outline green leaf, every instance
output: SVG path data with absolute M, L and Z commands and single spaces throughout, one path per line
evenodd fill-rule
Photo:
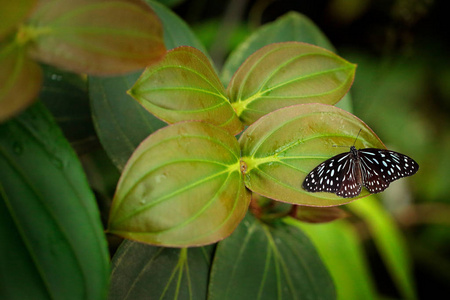
M 365 256 L 364 250 L 361 244 L 360 239 L 354 227 L 347 221 L 341 220 L 324 224 L 308 224 L 297 221 L 291 218 L 284 218 L 285 222 L 302 230 L 311 240 L 319 253 L 336 284 L 337 299 L 380 299 L 376 293 L 374 283 L 371 277 Z
M 168 51 L 163 60 L 146 68 L 144 72 L 135 84 L 128 92 L 149 111 L 169 124 L 181 121 L 196 120 L 202 120 L 223 128 L 233 134 L 239 133 L 243 127 L 225 95 L 225 90 L 208 59 L 203 53 L 192 47 L 184 46 Z
M 22 27 L 19 33 L 25 43 L 30 41 L 29 53 L 37 60 L 76 72 L 95 74 L 111 74 L 124 73 L 140 69 L 160 59 L 165 52 L 160 21 L 148 6 L 138 1 L 116 0 L 112 1 L 98 0 L 77 0 L 55 1 L 41 1 L 39 6 L 30 19 L 27 25 Z
M 0 267 L 0 274 L 2 281 L 0 287 L 0 299 L 16 299 L 47 299 L 51 298 L 52 291 L 46 290 L 46 285 L 41 275 L 38 268 L 34 267 L 33 253 L 26 250 L 27 246 L 26 241 L 20 238 L 21 234 L 20 229 L 16 224 L 14 218 L 7 207 L 7 203 L 2 195 L 3 192 L 0 185 L 0 237 L 2 244 L 0 247 L 0 256 L 2 260 Z
M 404 238 L 392 218 L 388 213 L 378 202 L 375 197 L 369 197 L 362 201 L 355 202 L 347 207 L 366 222 L 370 230 L 376 245 L 385 264 L 393 279 L 396 286 L 404 299 L 417 299 L 414 281 L 412 275 L 412 268 Z
M 161 121 L 151 114 L 126 93 L 140 76 L 141 72 L 137 72 L 128 75 L 112 77 L 99 77 L 89 76 L 89 90 L 92 112 L 96 130 L 102 144 L 114 164 L 121 170 L 139 143 L 156 130 L 166 125 L 165 123 Z M 155 11 L 162 22 L 164 27 L 164 38 L 166 46 L 170 49 L 182 45 L 190 45 L 202 50 L 203 47 L 183 21 L 167 8 L 158 3 L 151 1 L 147 1 Z
M 116 167 L 122 170 L 131 155 L 139 144 L 151 133 L 165 125 L 164 123 L 152 115 L 125 92 L 135 81 L 139 77 L 139 73 L 134 73 L 127 76 L 111 77 L 89 77 L 89 94 L 91 101 L 91 106 L 95 129 L 103 146 Z
M 35 0 L 24 0 L 14 1 L 4 0 L 0 0 L 0 35 L 0 40 L 7 34 L 11 31 L 22 21 L 27 17 L 34 7 L 37 1 Z
M 316 103 L 335 104 L 347 93 L 353 81 L 356 66 L 348 62 L 329 51 L 309 44 L 294 42 L 288 42 L 268 45 L 254 53 L 245 61 L 234 75 L 227 89 L 227 93 L 235 111 L 244 124 L 249 125 L 262 116 L 277 109 L 297 104 L 316 102 Z
M 190 299 L 194 300 L 199 299 L 206 299 L 207 285 L 213 247 L 206 247 L 184 248 L 180 249 L 156 247 L 126 240 L 121 245 L 112 260 L 113 267 L 109 295 L 109 299 Z
M 164 42 L 168 50 L 176 47 L 183 46 L 191 46 L 197 49 L 206 54 L 207 52 L 204 46 L 195 35 L 185 21 L 179 17 L 175 14 L 169 9 L 165 6 L 155 1 L 144 0 L 154 11 L 162 22 L 164 31 Z
M 232 299 L 236 300 L 245 299 L 335 299 L 335 292 L 333 282 L 325 267 L 321 261 L 314 247 L 306 236 L 299 229 L 283 224 L 279 224 L 273 227 L 260 222 L 248 213 L 245 219 L 231 236 L 218 244 L 212 267 L 210 283 L 208 291 L 210 300 L 221 299 Z
M 1 122 L 17 114 L 30 105 L 35 99 L 41 87 L 42 77 L 42 72 L 40 67 L 34 62 L 28 59 L 25 54 L 24 49 L 14 44 L 4 45 L 0 44 L 0 75 L 0 122 Z
M 226 237 L 233 231 L 244 216 L 250 202 L 250 194 L 245 188 L 239 162 L 240 149 L 236 139 L 226 132 L 210 124 L 198 122 L 182 122 L 162 129 L 149 136 L 136 150 L 128 162 L 119 181 L 110 214 L 109 232 L 134 240 L 157 245 L 181 247 L 210 244 Z
M 343 204 L 368 195 L 368 191 L 363 190 L 358 198 L 341 198 L 332 193 L 308 193 L 301 187 L 305 177 L 312 169 L 325 160 L 333 156 L 348 150 L 336 146 L 344 146 L 351 147 L 354 143 L 357 148 L 385 148 L 383 144 L 368 126 L 355 116 L 341 109 L 328 105 L 314 103 L 293 106 L 277 110 L 263 117 L 246 129 L 239 139 L 242 151 L 242 159 L 245 164 L 245 185 L 252 191 L 272 199 L 295 204 L 314 206 L 334 206 Z M 356 138 L 361 128 L 357 141 Z
M 96 203 L 77 157 L 44 107 L 39 103 L 18 117 L 0 126 L 0 191 L 1 197 L 0 212 L 2 216 L 0 222 L 2 246 L 0 248 L 2 260 L 1 269 L 2 287 L 0 291 L 0 299 L 105 299 L 109 273 L 109 256 Z M 32 297 L 22 297 L 31 293 Z
M 49 110 L 73 148 L 79 154 L 84 154 L 92 151 L 94 147 L 98 146 L 98 140 L 93 126 L 89 104 L 89 100 L 86 80 L 81 75 L 64 71 L 47 65 L 43 65 L 44 75 L 44 80 L 39 97 L 40 101 L 44 103 Z

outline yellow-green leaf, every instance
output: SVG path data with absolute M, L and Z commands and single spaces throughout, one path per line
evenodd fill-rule
M 223 128 L 232 134 L 236 134 L 241 131 L 243 127 L 225 95 L 225 90 L 207 57 L 200 51 L 192 47 L 182 46 L 167 52 L 163 60 L 147 68 L 129 92 L 135 98 L 148 110 L 161 119 L 169 123 L 174 123 L 187 120 L 202 120 Z
M 111 209 L 109 224 L 109 232 L 137 241 L 158 245 L 181 247 L 202 245 L 213 243 L 226 237 L 234 230 L 246 213 L 250 199 L 250 193 L 245 188 L 239 162 L 240 149 L 236 138 L 225 131 L 210 124 L 199 122 L 183 122 L 160 129 L 143 141 L 133 154 L 125 167 L 118 185 Z
M 346 151 L 354 144 L 358 148 L 385 148 L 383 144 L 368 126 L 355 116 L 341 109 L 328 105 L 314 103 L 298 105 L 280 109 L 261 118 L 249 127 L 241 136 L 239 140 L 242 150 L 242 159 L 245 164 L 245 184 L 251 190 L 266 197 L 285 202 L 302 205 L 317 206 L 334 206 L 343 204 L 368 195 L 368 191 L 364 190 L 357 198 L 341 198 L 332 193 L 309 193 L 302 188 L 302 184 L 305 177 L 312 169 L 325 160 L 333 156 Z M 337 146 L 345 146 L 349 148 L 335 147 Z
M 162 36 L 162 27 L 160 21 L 149 7 L 140 1 L 134 1 L 116 0 L 112 1 L 98 0 L 78 0 L 50 1 L 41 1 L 39 6 L 26 25 L 21 28 L 19 35 L 25 43 L 29 43 L 29 52 L 37 60 L 76 72 L 95 74 L 112 74 L 129 72 L 140 69 L 160 59 L 165 52 L 165 48 Z
M 350 63 L 328 50 L 309 44 L 297 42 L 273 43 L 257 51 L 248 58 L 235 73 L 227 89 L 228 95 L 233 107 L 241 120 L 246 125 L 250 125 L 262 116 L 277 109 L 297 104 L 312 103 L 336 104 L 347 92 L 353 82 L 356 66 Z
M 13 44 L 11 44 L 0 50 L 0 122 L 5 120 L 15 115 L 30 105 L 34 100 L 40 90 L 42 79 L 42 72 L 40 67 L 34 62 L 27 58 L 22 48 L 18 47 Z

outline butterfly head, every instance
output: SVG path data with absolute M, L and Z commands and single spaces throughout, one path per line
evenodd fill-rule
M 350 152 L 352 153 L 354 157 L 357 157 L 358 156 L 358 152 L 355 146 L 351 146 L 350 148 Z

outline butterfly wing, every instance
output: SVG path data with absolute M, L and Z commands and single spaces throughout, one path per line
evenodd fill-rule
M 329 192 L 336 193 L 340 189 L 342 182 L 341 178 L 345 168 L 347 168 L 350 166 L 351 156 L 351 152 L 339 154 L 325 161 L 320 164 L 309 173 L 306 177 L 302 185 L 305 190 L 309 192 Z
M 394 151 L 371 148 L 359 149 L 359 155 L 361 163 L 361 172 L 364 186 L 368 189 L 370 193 L 378 193 L 384 191 L 389 185 L 389 183 L 403 177 L 414 175 L 418 170 L 419 166 L 414 160 L 407 156 Z

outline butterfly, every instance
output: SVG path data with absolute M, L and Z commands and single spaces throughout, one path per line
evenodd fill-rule
M 363 185 L 371 193 L 378 193 L 383 191 L 388 187 L 391 182 L 403 177 L 410 176 L 416 173 L 420 166 L 411 158 L 400 153 L 384 149 L 368 148 L 357 150 L 355 146 L 351 146 L 349 152 L 339 154 L 323 162 L 313 169 L 306 177 L 302 185 L 305 190 L 309 192 L 329 192 L 345 198 L 355 197 L 359 195 Z

